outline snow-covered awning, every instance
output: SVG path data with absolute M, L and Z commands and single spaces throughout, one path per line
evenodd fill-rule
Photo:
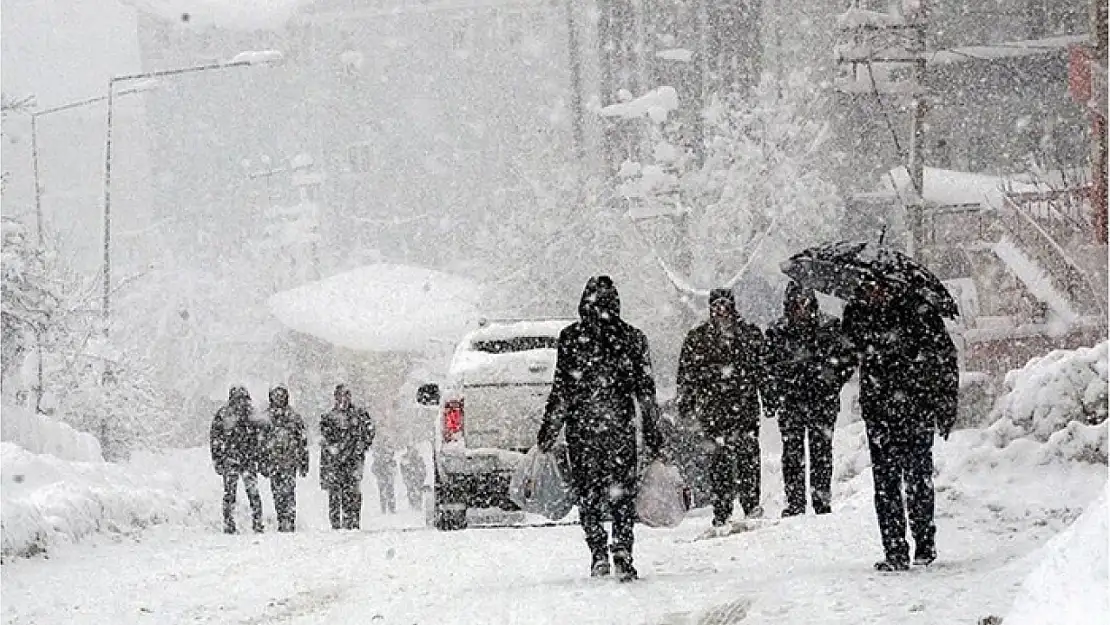
M 335 345 L 357 350 L 381 352 L 391 351 L 424 352 L 433 349 L 436 342 L 454 342 L 476 325 L 481 286 L 469 278 L 419 267 L 391 264 L 375 264 L 356 269 L 273 295 L 269 301 L 271 311 L 286 327 L 318 338 Z
M 968 46 L 936 51 L 925 55 L 929 64 L 937 65 L 956 64 L 987 60 L 999 60 L 1058 53 L 1065 51 L 1069 46 L 1089 43 L 1090 39 L 1089 35 L 1067 35 L 1040 39 Z

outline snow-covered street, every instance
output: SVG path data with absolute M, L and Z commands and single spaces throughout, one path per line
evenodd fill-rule
M 938 563 L 906 574 L 877 574 L 870 565 L 881 556 L 868 472 L 838 483 L 835 514 L 751 522 L 752 529 L 721 538 L 697 539 L 710 524 L 704 510 L 696 511 L 676 530 L 638 528 L 637 563 L 644 580 L 628 585 L 588 578 L 588 558 L 579 527 L 475 528 L 456 533 L 425 529 L 422 517 L 408 510 L 390 518 L 378 515 L 372 480 L 366 481 L 366 516 L 361 532 L 325 530 L 322 495 L 311 479 L 302 482 L 301 521 L 306 528 L 296 534 L 220 535 L 215 513 L 208 525 L 161 525 L 132 535 L 103 536 L 50 551 L 49 556 L 13 560 L 3 565 L 3 619 L 5 623 L 515 623 L 751 623 L 873 623 L 896 617 L 902 623 L 973 623 L 990 614 L 1007 614 L 1023 580 L 1041 559 L 1037 548 L 1066 527 L 1106 486 L 1106 465 L 1044 459 L 1051 444 L 981 451 L 983 433 L 968 430 L 938 444 Z M 774 457 L 765 449 L 765 487 L 776 517 L 782 496 Z M 859 450 L 851 425 L 838 438 L 839 464 L 848 467 Z M 216 481 L 211 479 L 212 513 L 219 496 Z M 773 428 L 764 428 L 768 439 L 778 437 Z M 269 489 L 263 489 L 270 515 Z

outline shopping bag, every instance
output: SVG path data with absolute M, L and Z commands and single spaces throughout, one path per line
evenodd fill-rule
M 566 516 L 576 503 L 576 496 L 569 479 L 569 472 L 566 462 L 560 462 L 560 457 L 565 457 L 565 448 L 561 451 L 543 452 L 537 447 L 533 447 L 517 466 L 510 479 L 509 492 L 510 499 L 525 512 L 539 514 L 551 520 L 559 520 Z
M 642 475 L 635 504 L 635 509 L 640 522 L 650 527 L 674 527 L 680 524 L 690 507 L 691 502 L 690 491 L 686 485 L 678 467 L 656 460 L 648 465 Z

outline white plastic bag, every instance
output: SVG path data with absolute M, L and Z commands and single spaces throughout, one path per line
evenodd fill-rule
M 538 447 L 532 447 L 515 469 L 510 479 L 509 492 L 510 499 L 525 512 L 539 514 L 551 520 L 559 520 L 566 516 L 576 503 L 576 496 L 570 483 L 567 468 L 559 460 L 558 452 L 541 452 Z
M 690 493 L 678 468 L 656 460 L 647 466 L 642 476 L 635 504 L 635 509 L 640 522 L 650 527 L 674 527 L 680 524 L 690 506 Z

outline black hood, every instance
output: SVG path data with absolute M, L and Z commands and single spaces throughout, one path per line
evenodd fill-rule
M 791 281 L 786 288 L 784 298 L 784 314 L 790 318 L 792 306 L 800 303 L 811 317 L 815 317 L 819 311 L 819 307 L 815 291 L 810 288 L 802 286 L 796 282 Z
M 610 277 L 603 275 L 590 278 L 585 286 L 579 306 L 578 311 L 583 322 L 587 324 L 601 324 L 614 322 L 620 319 L 620 301 L 618 292 Z

